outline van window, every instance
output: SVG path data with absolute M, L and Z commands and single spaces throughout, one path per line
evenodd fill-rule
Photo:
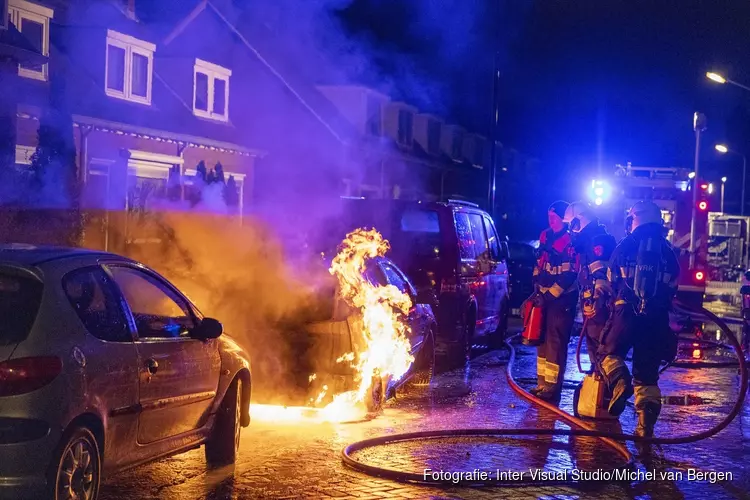
M 407 210 L 403 212 L 401 219 L 401 230 L 405 232 L 439 233 L 440 229 L 438 214 L 436 211 L 426 210 Z
M 476 257 L 486 257 L 488 250 L 488 245 L 487 236 L 484 228 L 483 217 L 478 214 L 469 214 L 469 219 L 471 227 L 472 238 Z
M 468 214 L 461 212 L 454 212 L 454 218 L 459 246 L 459 255 L 462 260 L 468 260 L 476 258 L 475 248 L 471 226 Z
M 441 245 L 441 232 L 438 212 L 433 210 L 407 209 L 400 215 L 400 229 L 397 240 L 394 245 L 399 247 L 403 253 L 419 259 L 434 259 L 439 257 Z
M 500 260 L 500 252 L 499 239 L 496 231 L 491 221 L 488 217 L 484 217 L 485 228 L 487 233 L 491 257 L 495 260 Z

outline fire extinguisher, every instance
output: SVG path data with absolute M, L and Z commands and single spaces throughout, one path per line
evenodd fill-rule
M 523 305 L 523 322 L 522 341 L 523 345 L 536 346 L 544 342 L 543 333 L 544 312 L 543 307 L 535 306 L 531 300 L 527 300 Z

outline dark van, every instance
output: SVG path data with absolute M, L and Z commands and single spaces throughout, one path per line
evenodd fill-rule
M 504 339 L 509 311 L 508 266 L 508 244 L 500 237 L 490 216 L 475 204 L 460 201 L 426 202 L 390 200 L 344 199 L 341 215 L 324 228 L 322 239 L 328 246 L 336 239 L 340 240 L 346 232 L 359 227 L 373 227 L 391 242 L 391 251 L 388 255 L 412 280 L 420 292 L 432 290 L 435 295 L 434 309 L 438 319 L 438 330 L 435 353 L 440 361 L 451 364 L 468 360 L 473 344 L 484 343 L 494 347 L 499 346 Z

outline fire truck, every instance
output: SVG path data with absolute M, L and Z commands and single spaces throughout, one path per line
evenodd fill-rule
M 599 212 L 600 219 L 618 240 L 625 236 L 624 222 L 627 210 L 640 200 L 649 200 L 660 206 L 665 227 L 665 234 L 677 253 L 681 269 L 678 293 L 680 300 L 696 307 L 702 306 L 708 275 L 708 240 L 709 184 L 700 179 L 695 179 L 692 170 L 684 168 L 669 168 L 635 167 L 629 163 L 625 166 L 617 165 L 612 177 L 591 180 L 590 195 Z M 698 189 L 695 231 L 695 259 L 690 259 L 691 225 L 693 213 L 693 189 Z

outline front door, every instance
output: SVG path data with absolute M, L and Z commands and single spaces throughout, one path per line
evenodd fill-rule
M 109 266 L 109 271 L 125 297 L 137 329 L 136 345 L 139 361 L 139 400 L 141 408 L 138 429 L 138 442 L 142 444 L 150 443 L 197 429 L 204 425 L 211 405 L 216 396 L 221 366 L 217 340 L 200 341 L 190 337 L 190 332 L 199 320 L 189 303 L 171 286 L 159 277 L 140 268 L 125 266 Z

